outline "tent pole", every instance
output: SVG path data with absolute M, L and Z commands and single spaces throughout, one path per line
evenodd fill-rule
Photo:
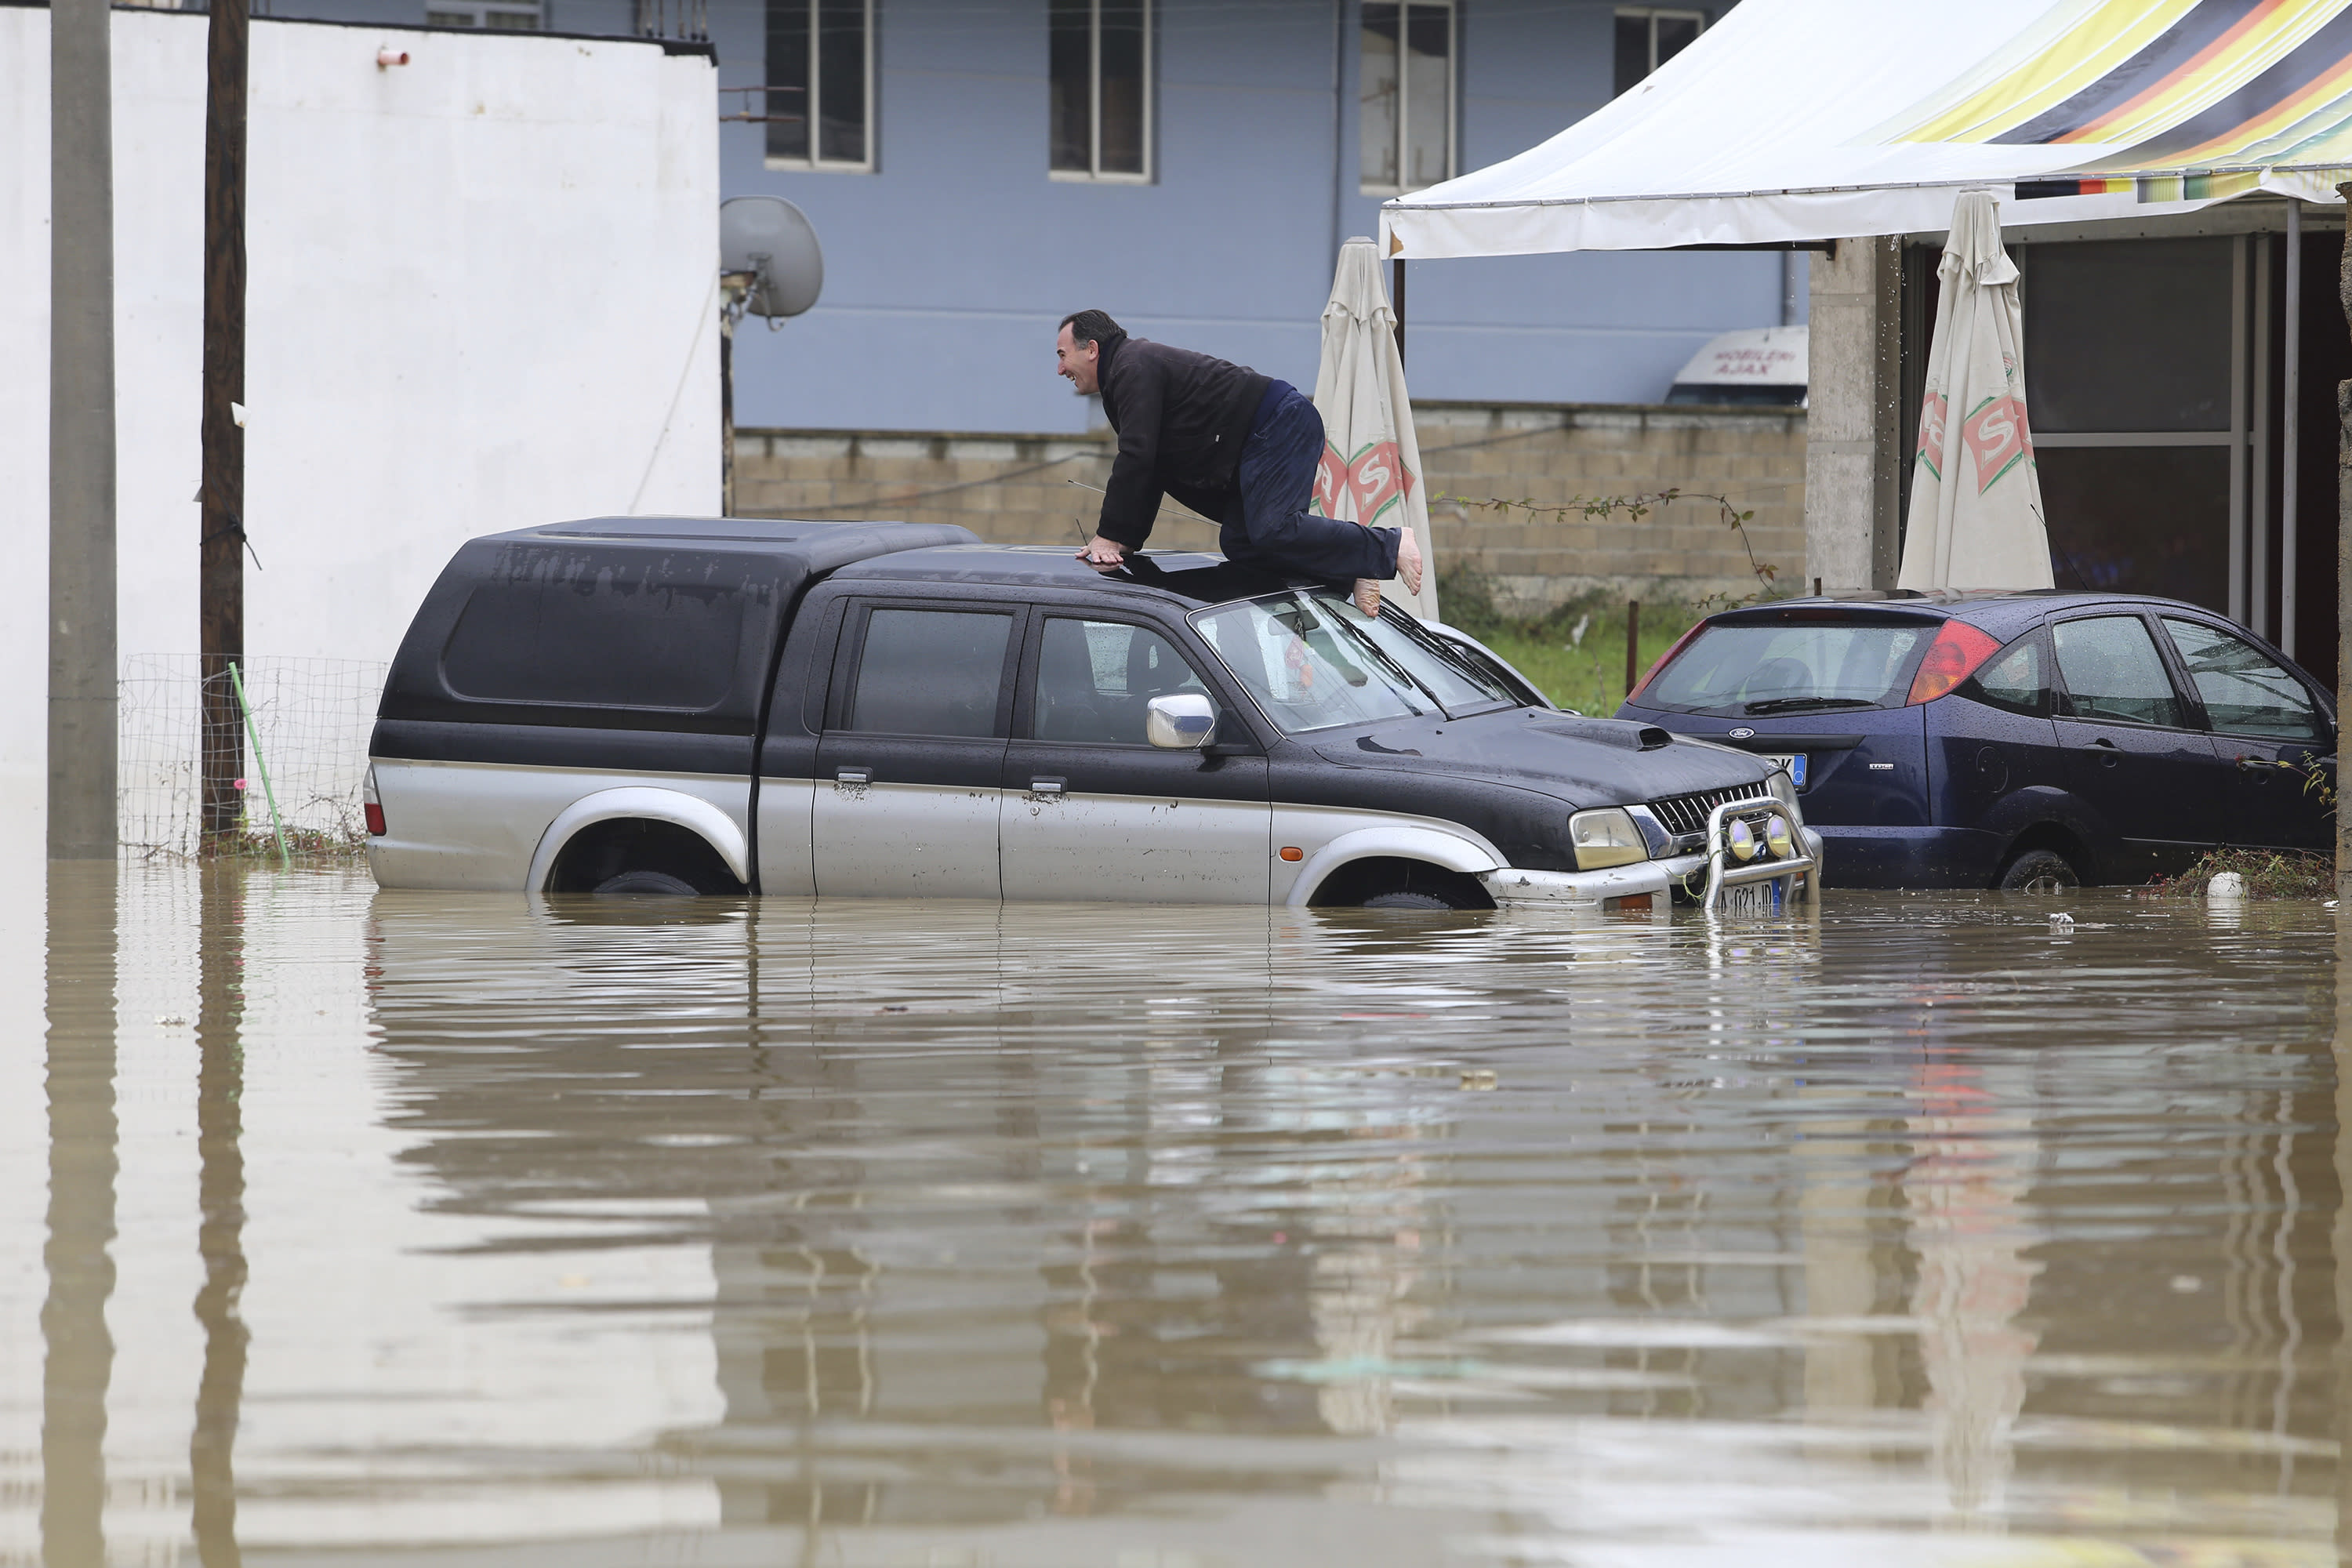
M 1395 324 L 1394 333 L 1399 367 L 1402 372 L 1405 365 L 1406 289 L 1405 258 L 1398 257 L 1392 262 L 1391 303 Z
M 2298 496 L 2301 291 L 2302 288 L 2301 201 L 2290 200 L 2287 210 L 2284 298 L 2284 321 L 2281 501 L 2282 534 L 2279 553 L 2279 647 L 2294 658 L 2298 633 Z
M 2273 631 L 2270 533 L 2274 514 L 2272 503 L 2271 464 L 2274 452 L 2273 435 L 2275 387 L 2271 341 L 2277 315 L 2275 291 L 2272 285 L 2275 247 L 2274 237 L 2264 233 L 2254 237 L 2253 295 L 2252 315 L 2252 464 L 2246 576 L 2248 616 L 2243 624 L 2258 635 L 2268 637 Z
M 2352 380 L 2337 384 L 2336 403 L 2338 419 L 2338 459 L 2336 498 L 2338 516 L 2337 661 L 2336 681 L 2339 715 L 2343 714 L 2348 679 L 2352 679 L 2352 618 L 2347 618 L 2347 610 L 2352 610 Z M 2336 813 L 2336 884 L 2340 900 L 2352 886 L 2352 812 L 2339 809 Z M 2339 265 L 2339 299 L 2352 305 L 2352 244 L 2345 245 Z M 2337 738 L 2338 779 L 2346 777 L 2340 719 Z M 2352 202 L 2352 181 L 2336 185 L 2338 195 Z

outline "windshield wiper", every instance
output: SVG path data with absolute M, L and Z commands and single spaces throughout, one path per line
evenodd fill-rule
M 1353 639 L 1391 679 L 1391 686 L 1400 700 L 1412 708 L 1412 699 L 1405 695 L 1406 690 L 1417 692 L 1442 714 L 1447 710 L 1438 698 L 1374 639 L 1336 612 L 1324 611 L 1322 618 L 1339 628 L 1344 635 Z M 1400 680 L 1404 689 L 1395 689 Z M 1308 596 L 1301 592 L 1298 596 L 1304 600 Z M 1414 716 L 1422 716 L 1416 708 Z
M 1743 710 L 1746 714 L 1756 715 L 1827 709 L 1874 708 L 1880 705 L 1873 700 L 1840 698 L 1811 696 L 1766 700 L 1745 704 Z

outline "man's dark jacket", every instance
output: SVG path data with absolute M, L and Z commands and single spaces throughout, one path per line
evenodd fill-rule
M 1271 378 L 1213 357 L 1127 336 L 1123 331 L 1100 340 L 1097 376 L 1106 417 L 1119 438 L 1097 532 L 1130 549 L 1141 547 L 1150 532 L 1164 493 L 1212 521 L 1222 521 L 1236 492 L 1240 455 Z

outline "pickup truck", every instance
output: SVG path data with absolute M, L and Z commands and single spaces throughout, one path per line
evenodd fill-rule
M 1367 618 L 1339 590 L 1263 576 L 1212 555 L 1155 552 L 1105 576 L 1059 548 L 992 546 L 948 525 L 625 518 L 566 522 L 476 539 L 461 547 L 423 602 L 391 668 L 371 744 L 366 799 L 371 868 L 382 887 L 593 894 L 747 894 L 1347 905 L 1437 910 L 1538 903 L 1643 910 L 1719 881 L 1771 881 L 1773 898 L 1810 892 L 1818 856 L 1787 774 L 1769 760 L 1643 724 L 1560 711 L 1475 641 L 1389 607 Z

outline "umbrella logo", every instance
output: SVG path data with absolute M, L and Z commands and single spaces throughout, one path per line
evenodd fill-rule
M 2031 454 L 2024 407 L 2014 395 L 1987 399 L 1965 422 L 1962 434 L 1964 445 L 1976 462 L 1980 495 L 2014 466 Z
M 1328 442 L 1318 466 L 1314 495 L 1318 509 L 1327 517 L 1345 518 L 1369 524 L 1409 494 L 1415 478 L 1402 462 L 1399 442 L 1390 439 L 1368 443 L 1350 459 L 1344 459 Z
M 1941 479 L 1940 462 L 1944 455 L 1948 402 L 1942 393 L 1931 393 L 1923 398 L 1918 440 L 1917 458 L 1937 479 Z

